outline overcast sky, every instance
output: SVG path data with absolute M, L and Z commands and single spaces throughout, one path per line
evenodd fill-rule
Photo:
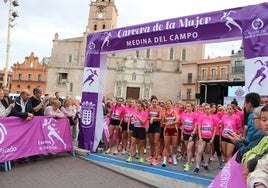
M 10 66 L 17 62 L 22 63 L 25 57 L 30 55 L 33 51 L 41 62 L 42 58 L 51 56 L 52 41 L 56 32 L 59 34 L 59 39 L 78 37 L 85 31 L 88 19 L 90 0 L 19 0 L 19 7 L 12 8 L 20 15 L 14 20 L 12 24 L 16 24 L 11 30 Z M 160 20 L 173 18 L 195 14 L 209 12 L 261 3 L 264 1 L 256 0 L 187 0 L 183 1 L 179 0 L 166 0 L 162 1 L 150 0 L 115 0 L 119 15 L 118 20 L 118 27 L 122 27 Z M 0 69 L 5 68 L 6 57 L 7 35 L 7 27 L 9 3 L 4 4 L 4 0 L 0 0 Z M 239 49 L 240 41 L 234 41 L 234 42 L 211 44 L 207 47 L 206 55 L 213 57 L 229 55 L 232 49 L 236 51 Z

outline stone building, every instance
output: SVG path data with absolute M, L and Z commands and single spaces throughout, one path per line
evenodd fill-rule
M 120 96 L 125 98 L 129 97 L 138 98 L 149 98 L 152 94 L 157 95 L 160 100 L 165 100 L 170 99 L 174 101 L 180 101 L 182 98 L 182 76 L 181 63 L 193 62 L 204 58 L 205 48 L 204 44 L 192 45 L 174 46 L 158 48 L 144 49 L 113 54 L 109 54 L 108 58 L 106 82 L 104 96 L 112 98 Z M 90 2 L 90 6 L 88 24 L 85 31 L 81 37 L 65 39 L 59 39 L 59 36 L 56 32 L 53 42 L 51 60 L 48 65 L 48 72 L 49 78 L 47 84 L 47 92 L 53 95 L 55 91 L 59 91 L 62 95 L 81 96 L 82 92 L 83 71 L 85 58 L 86 37 L 88 33 L 93 32 L 116 28 L 118 13 L 114 0 L 96 0 Z
M 32 52 L 30 56 L 26 57 L 23 63 L 16 63 L 11 67 L 13 72 L 11 88 L 10 87 L 10 92 L 13 93 L 19 93 L 23 89 L 28 89 L 32 92 L 32 88 L 39 86 L 42 88 L 43 93 L 46 93 L 47 79 L 47 66 L 48 65 L 39 63 L 39 58 L 35 56 L 33 52 Z
M 5 70 L 5 68 L 4 70 L 0 70 L 0 87 L 1 89 L 4 85 L 4 81 Z M 8 71 L 8 75 L 7 82 L 8 86 L 10 87 L 12 83 L 11 84 L 12 78 L 12 72 L 10 71 Z

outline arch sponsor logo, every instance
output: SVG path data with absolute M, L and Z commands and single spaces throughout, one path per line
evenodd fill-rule
M 245 39 L 260 37 L 268 35 L 268 31 L 267 26 L 263 20 L 263 19 L 259 17 L 251 21 L 251 27 L 247 29 L 244 33 L 245 37 Z

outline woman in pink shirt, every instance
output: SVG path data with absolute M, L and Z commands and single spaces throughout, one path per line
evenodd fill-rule
M 197 131 L 196 120 L 196 116 L 194 112 L 193 111 L 194 105 L 190 103 L 186 103 L 185 108 L 186 106 L 185 114 L 184 112 L 181 116 L 182 128 L 182 132 L 181 139 L 184 143 L 186 147 L 187 151 L 187 161 L 184 166 L 184 171 L 187 171 L 187 173 L 190 169 L 191 160 L 193 155 L 193 149 L 197 135 L 196 136 Z
M 146 159 L 146 161 L 152 161 L 151 164 L 153 165 L 157 165 L 159 162 L 158 155 L 159 157 L 159 143 L 161 130 L 161 126 L 160 121 L 162 117 L 162 109 L 158 104 L 158 100 L 156 96 L 152 96 L 150 102 L 151 100 L 151 105 L 148 109 L 148 117 L 150 122 L 149 127 L 148 134 L 150 145 L 150 154 Z
M 50 116 L 56 118 L 64 118 L 65 116 L 61 111 L 59 108 L 61 107 L 61 102 L 58 100 L 54 100 L 51 102 L 51 106 L 46 107 L 44 113 L 45 116 Z
M 216 105 L 215 103 L 211 103 L 210 105 L 211 109 L 211 114 L 213 117 L 217 119 L 218 124 L 217 124 L 215 136 L 213 145 L 212 146 L 212 153 L 211 157 L 213 158 L 215 152 L 216 152 L 218 159 L 219 164 L 219 168 L 221 169 L 223 168 L 222 159 L 222 155 L 220 145 L 220 120 L 222 116 L 222 113 L 217 111 L 218 110 Z
M 76 137 L 76 132 L 75 130 L 76 126 L 75 128 L 77 121 L 75 119 L 76 115 L 76 111 L 74 107 L 73 106 L 73 99 L 71 98 L 66 98 L 63 102 L 61 107 L 60 109 L 63 113 L 69 120 L 71 128 L 72 135 L 73 141 Z
M 242 126 L 240 118 L 236 115 L 234 113 L 234 108 L 231 104 L 227 105 L 227 113 L 221 117 L 221 130 L 222 128 L 221 137 L 221 146 L 224 162 L 228 162 L 232 156 L 235 146 L 232 142 L 229 137 L 229 134 L 232 133 L 240 134 L 241 128 Z
M 122 97 L 119 97 L 116 104 L 113 105 L 109 114 L 108 113 L 108 117 L 110 117 L 109 134 L 109 148 L 104 152 L 107 154 L 108 154 L 112 153 L 111 149 L 113 144 L 112 140 L 114 132 L 115 130 L 116 138 L 116 146 L 115 150 L 113 154 L 116 155 L 118 154 L 118 150 L 120 138 L 119 139 L 120 133 L 120 127 L 123 121 L 123 119 L 125 112 L 125 108 L 123 104 L 124 101 Z
M 145 106 L 143 102 L 138 100 L 136 105 L 137 109 L 136 113 L 132 114 L 130 117 L 130 121 L 132 121 L 134 126 L 133 129 L 133 131 L 131 137 L 131 141 L 130 152 L 129 156 L 126 161 L 127 162 L 131 162 L 133 161 L 133 157 L 132 157 L 135 153 L 136 147 L 136 143 L 138 146 L 138 150 L 140 155 L 139 160 L 140 163 L 143 163 L 145 161 L 144 158 L 144 143 L 146 136 L 145 127 L 146 129 L 146 122 L 148 118 L 148 114 L 145 111 Z
M 210 111 L 210 106 L 209 104 L 205 104 L 204 111 L 204 115 L 199 117 L 198 120 L 198 132 L 199 138 L 198 149 L 196 157 L 196 167 L 194 171 L 196 174 L 197 172 L 198 174 L 201 163 L 202 156 L 205 151 L 205 161 L 204 168 L 206 172 L 209 172 L 208 164 L 211 153 L 212 144 L 214 141 L 215 133 L 217 128 L 218 122 L 211 114 Z

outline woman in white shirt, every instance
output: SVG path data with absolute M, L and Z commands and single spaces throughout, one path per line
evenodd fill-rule
M 14 103 L 12 103 L 7 107 L 9 108 L 5 108 L 5 106 L 0 102 L 0 117 L 7 117 L 10 113 L 13 107 L 14 107 Z M 4 98 L 4 94 L 3 89 L 0 89 L 0 101 L 3 100 Z

